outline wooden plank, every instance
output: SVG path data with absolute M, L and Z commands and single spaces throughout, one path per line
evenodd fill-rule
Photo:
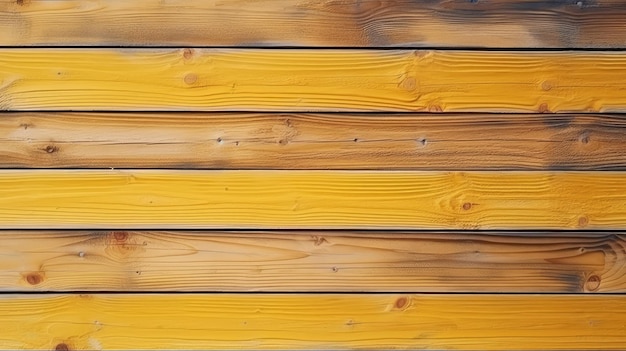
M 1 0 L 0 5 L 0 45 L 54 45 L 173 46 L 355 46 L 383 47 L 408 46 L 467 47 L 584 48 L 626 47 L 626 27 L 623 20 L 626 15 L 626 4 L 618 0 L 550 1 L 517 1 L 511 0 L 463 1 L 361 0 L 324 1 L 318 0 L 293 1 L 289 0 L 170 0 L 166 2 L 154 0 L 117 1 L 110 0 Z
M 346 115 L 316 114 L 184 113 L 10 113 L 0 117 L 0 168 L 28 167 L 39 168 L 131 168 L 242 169 L 341 169 L 498 170 L 534 169 L 569 170 L 626 169 L 626 139 L 624 135 L 626 120 L 620 115 L 543 115 L 385 114 L 350 114 Z
M 517 233 L 471 232 L 467 233 L 357 232 L 217 232 L 73 231 L 0 232 L 0 291 L 210 291 L 335 292 L 493 292 L 533 293 L 626 292 L 626 235 L 610 233 Z
M 626 174 L 618 172 L 462 172 L 308 171 L 144 171 L 138 170 L 80 171 L 15 171 L 0 171 L 0 228 L 147 228 L 163 229 L 192 228 L 286 228 L 367 229 L 382 228 L 405 229 L 577 229 L 622 229 L 626 227 Z
M 373 111 L 550 112 L 626 112 L 626 54 L 621 52 L 506 52 L 373 50 L 278 50 L 204 49 L 2 49 L 0 56 L 0 109 L 11 110 L 195 110 L 320 111 Z
M 381 349 L 540 350 L 596 350 L 622 349 L 626 342 L 626 296 L 518 295 L 382 295 L 249 294 L 245 295 L 159 294 L 105 295 L 4 295 L 0 302 L 0 349 L 54 349 L 58 350 L 131 349 L 275 350 L 280 349 Z

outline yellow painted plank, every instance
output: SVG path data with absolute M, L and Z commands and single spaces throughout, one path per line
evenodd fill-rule
M 626 27 L 623 23 L 626 7 L 621 0 L 549 1 L 520 1 L 510 0 L 465 1 L 363 0 L 322 1 L 318 0 L 170 0 L 166 1 L 148 0 L 119 1 L 113 0 L 1 0 L 0 5 L 0 45 L 103 45 L 126 46 L 149 45 L 236 46 L 364 46 L 385 47 L 402 46 L 567 48 L 586 47 L 624 47 L 626 43 Z
M 39 168 L 89 168 L 282 169 L 351 169 L 496 170 L 529 169 L 571 170 L 626 169 L 626 139 L 624 135 L 626 121 L 621 115 L 597 115 L 443 114 L 375 114 L 196 113 L 115 113 L 19 112 L 4 115 L 0 120 L 0 168 L 26 167 Z
M 92 231 L 2 231 L 0 235 L 0 291 L 186 291 L 361 292 L 514 292 L 587 293 L 626 292 L 626 237 L 621 233 L 485 232 L 456 233 L 452 232 L 431 233 L 354 231 L 242 232 L 205 231 L 201 232 Z
M 0 172 L 0 228 L 255 228 L 309 228 L 484 229 L 510 229 L 525 228 L 548 229 L 622 229 L 626 227 L 626 174 L 618 172 L 444 172 L 288 171 L 163 171 L 119 170 L 97 171 L 40 171 L 9 170 Z
M 275 50 L 205 49 L 2 49 L 0 53 L 0 110 L 230 110 L 287 111 L 449 111 L 520 112 L 626 112 L 626 91 L 622 88 L 626 77 L 626 54 L 619 52 L 493 52 L 388 50 L 382 51 L 360 50 Z
M 543 350 L 622 350 L 626 342 L 626 296 L 514 295 L 285 295 L 248 294 L 244 295 L 160 294 L 106 295 L 4 295 L 0 300 L 0 349 L 69 349 L 73 350 L 164 349 L 244 350 L 289 349 L 378 349 Z

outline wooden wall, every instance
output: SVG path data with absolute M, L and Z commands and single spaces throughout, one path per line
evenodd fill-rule
M 0 349 L 77 350 L 306 350 L 391 349 L 528 350 L 624 350 L 626 341 L 626 151 L 626 5 L 622 0 L 33 0 L 0 0 Z

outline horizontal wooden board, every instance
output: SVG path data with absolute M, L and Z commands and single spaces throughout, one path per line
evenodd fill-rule
M 325 111 L 356 111 L 569 112 L 626 112 L 626 54 L 621 52 L 483 52 L 461 51 L 365 50 L 150 49 L 1 49 L 0 54 L 0 109 L 9 110 L 192 110 Z
M 82 170 L 18 171 L 7 170 L 0 172 L 0 228 L 161 228 L 329 228 L 460 229 L 482 228 L 487 229 L 626 229 L 626 174 L 619 172 L 492 172 L 324 171 L 155 171 L 127 170 L 92 171 Z
M 411 46 L 468 47 L 587 48 L 626 47 L 626 27 L 623 23 L 626 15 L 626 5 L 620 0 L 550 1 L 528 1 L 500 0 L 478 1 L 352 0 L 333 1 L 311 0 L 298 1 L 288 0 L 170 0 L 166 1 L 146 0 L 123 1 L 109 0 L 1 0 L 0 5 L 0 45 L 86 45 L 161 46 L 165 45 L 220 46 L 361 46 L 378 47 Z
M 471 232 L 467 233 L 349 232 L 200 232 L 72 231 L 5 231 L 0 233 L 0 291 L 205 291 L 344 292 L 527 292 L 573 293 L 584 292 L 626 292 L 626 235 L 610 233 L 515 233 Z
M 626 169 L 626 140 L 625 136 L 626 120 L 620 115 L 542 115 L 412 114 L 338 114 L 162 113 L 47 113 L 22 112 L 6 114 L 0 118 L 0 167 L 55 168 L 73 167 L 90 168 L 283 169 L 400 169 L 431 170 L 513 170 L 517 169 L 564 170 Z
M 0 300 L 0 349 L 106 350 L 169 349 L 239 350 L 294 349 L 368 349 L 551 350 L 595 350 L 622 349 L 626 342 L 626 296 L 518 295 L 324 295 L 273 295 L 259 294 L 237 295 L 165 294 L 97 295 L 4 295 Z

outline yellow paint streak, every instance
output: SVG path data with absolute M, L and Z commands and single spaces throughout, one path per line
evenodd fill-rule
M 626 296 L 597 296 L 593 298 L 574 296 L 531 296 L 441 295 L 222 295 L 140 295 L 105 295 L 23 296 L 7 295 L 0 300 L 0 349 L 53 349 L 62 342 L 71 349 L 92 349 L 96 344 L 107 350 L 130 349 L 205 349 L 209 350 L 266 349 L 422 349 L 508 350 L 513 349 L 535 350 L 558 349 L 580 350 L 601 349 L 623 349 L 626 339 L 623 329 L 626 323 Z
M 474 111 L 505 112 L 626 111 L 626 94 L 622 88 L 626 77 L 626 55 L 618 52 L 509 52 L 332 50 L 148 49 L 2 49 L 0 53 L 0 108 L 12 110 L 54 110 L 61 109 L 84 110 L 234 110 L 327 111 Z
M 188 228 L 208 227 L 231 228 L 429 228 L 451 229 L 490 228 L 618 229 L 626 227 L 626 177 L 623 173 L 603 172 L 431 172 L 267 171 L 133 171 L 129 170 L 91 171 L 16 171 L 0 172 L 0 227 L 5 228 Z

